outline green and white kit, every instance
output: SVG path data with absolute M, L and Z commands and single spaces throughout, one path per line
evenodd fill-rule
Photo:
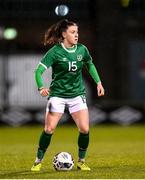
M 84 45 L 80 44 L 75 45 L 71 48 L 65 48 L 63 44 L 64 43 L 59 43 L 55 45 L 50 49 L 48 51 L 45 55 L 40 62 L 38 67 L 35 72 L 35 77 L 37 86 L 39 89 L 43 87 L 42 74 L 47 68 L 52 67 L 52 81 L 50 85 L 50 92 L 49 97 L 73 98 L 81 95 L 85 95 L 85 89 L 82 76 L 82 68 L 85 66 L 96 83 L 100 83 L 100 79 L 96 69 L 92 61 L 92 57 L 90 55 L 88 50 Z

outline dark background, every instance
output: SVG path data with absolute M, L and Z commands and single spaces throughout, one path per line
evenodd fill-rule
M 86 84 L 88 104 L 90 109 L 94 112 L 99 112 L 93 116 L 95 122 L 100 122 L 113 121 L 118 122 L 117 118 L 111 119 L 112 113 L 121 110 L 120 117 L 124 116 L 122 121 L 126 121 L 129 115 L 130 119 L 129 125 L 132 122 L 144 122 L 145 112 L 144 113 L 145 103 L 145 0 L 89 0 L 4 0 L 0 0 L 0 27 L 3 29 L 10 27 L 16 28 L 18 34 L 16 38 L 12 40 L 6 40 L 1 35 L 0 42 L 0 118 L 1 122 L 8 123 L 8 119 L 14 119 L 18 119 L 16 125 L 22 124 L 25 122 L 35 121 L 39 116 L 36 119 L 36 114 L 45 110 L 46 101 L 39 96 L 34 80 L 33 73 L 36 66 L 49 47 L 44 47 L 42 42 L 44 33 L 49 26 L 61 19 L 64 18 L 77 22 L 79 26 L 80 42 L 87 46 L 92 56 L 100 76 L 105 89 L 105 96 L 100 98 L 97 97 L 96 85 L 90 77 L 88 73 L 84 70 L 84 75 Z M 56 5 L 68 5 L 69 13 L 65 16 L 56 16 L 55 11 Z M 27 121 L 18 122 L 22 115 L 29 113 Z M 100 112 L 104 120 L 97 121 L 97 116 Z M 8 124 L 13 125 L 13 120 Z M 123 2 L 128 2 L 127 6 Z M 11 113 L 9 117 L 6 116 Z M 13 118 L 14 111 L 15 113 Z

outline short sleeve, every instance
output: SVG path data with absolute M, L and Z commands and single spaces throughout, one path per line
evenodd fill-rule
M 47 52 L 42 59 L 41 58 L 40 64 L 46 68 L 46 69 L 50 67 L 50 65 L 51 67 L 54 62 L 55 56 L 54 50 L 52 49 L 51 49 L 48 51 Z

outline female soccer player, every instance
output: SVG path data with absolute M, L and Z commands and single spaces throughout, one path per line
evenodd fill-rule
M 49 98 L 46 109 L 45 121 L 45 125 L 44 130 L 40 136 L 39 145 L 35 162 L 30 171 L 40 171 L 42 161 L 45 153 L 50 143 L 52 135 L 58 123 L 64 112 L 65 106 L 67 106 L 70 113 L 79 130 L 78 141 L 78 159 L 77 168 L 81 170 L 90 170 L 89 166 L 85 162 L 85 157 L 89 142 L 89 118 L 85 95 L 85 90 L 82 78 L 82 68 L 85 66 L 97 85 L 98 96 L 104 96 L 104 89 L 102 85 L 98 74 L 88 50 L 83 44 L 78 43 L 78 26 L 76 23 L 66 20 L 62 20 L 57 23 L 52 25 L 45 34 L 44 41 L 44 45 L 53 44 L 54 46 L 50 49 L 48 51 L 42 59 L 37 68 L 35 72 L 35 78 L 37 86 L 41 96 L 45 97 L 49 95 Z M 52 81 L 49 89 L 45 88 L 43 85 L 42 75 L 45 70 L 51 66 L 52 68 Z

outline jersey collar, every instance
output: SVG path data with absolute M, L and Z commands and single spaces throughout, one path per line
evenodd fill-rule
M 70 53 L 74 53 L 76 51 L 77 47 L 77 45 L 74 45 L 74 47 L 69 49 L 70 48 L 66 48 L 62 42 L 61 45 L 63 48 L 65 50 Z

